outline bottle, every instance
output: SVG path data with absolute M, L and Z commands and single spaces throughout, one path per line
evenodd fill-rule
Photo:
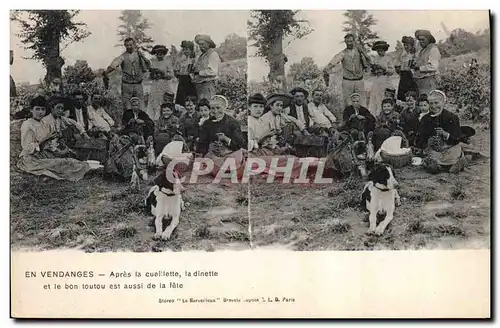
M 366 148 L 367 158 L 366 156 L 367 161 L 371 161 L 370 162 L 374 160 L 374 146 L 372 142 L 373 133 L 372 135 L 371 131 L 368 135 L 368 140 Z

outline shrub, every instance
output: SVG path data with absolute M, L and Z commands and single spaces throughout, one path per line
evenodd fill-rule
M 489 115 L 485 117 L 484 112 L 487 112 L 491 105 L 491 76 L 490 65 L 486 64 L 480 64 L 476 66 L 471 66 L 467 69 L 461 68 L 452 68 L 441 73 L 441 80 L 439 84 L 439 88 L 446 93 L 449 103 L 456 105 L 460 116 L 466 120 L 489 120 Z
M 247 69 L 246 60 L 238 60 L 231 62 L 226 62 L 221 68 L 219 77 L 216 88 L 218 94 L 225 96 L 229 102 L 229 107 L 233 110 L 238 110 L 246 109 L 247 99 Z

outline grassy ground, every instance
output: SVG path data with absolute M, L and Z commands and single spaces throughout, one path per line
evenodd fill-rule
M 11 174 L 11 245 L 13 249 L 25 248 L 41 250 L 59 248 L 79 248 L 89 252 L 102 252 L 124 250 L 140 252 L 170 250 L 174 251 L 201 250 L 211 251 L 225 249 L 235 250 L 248 248 L 248 218 L 246 200 L 247 191 L 245 186 L 236 185 L 230 186 L 204 184 L 190 185 L 184 196 L 187 207 L 181 217 L 181 222 L 170 241 L 153 241 L 152 217 L 147 217 L 142 208 L 145 195 L 150 185 L 146 183 L 142 184 L 140 193 L 131 193 L 128 189 L 128 184 L 104 181 L 97 175 L 87 177 L 76 183 L 72 183 L 41 178 L 13 172 Z
M 395 218 L 382 237 L 366 236 L 365 233 L 368 228 L 367 215 L 359 209 L 360 196 L 364 183 L 361 179 L 336 182 L 332 185 L 309 187 L 286 184 L 251 184 L 251 217 L 253 236 L 253 245 L 258 248 L 301 250 L 382 250 L 485 248 L 490 248 L 490 163 L 489 159 L 475 161 L 466 171 L 457 175 L 449 174 L 429 175 L 420 168 L 411 166 L 395 170 L 396 176 L 401 185 L 400 194 L 403 204 L 395 210 Z M 478 133 L 475 143 L 484 154 L 489 154 L 489 130 L 477 126 Z

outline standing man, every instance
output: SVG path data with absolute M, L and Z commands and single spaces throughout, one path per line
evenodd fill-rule
M 192 81 L 196 89 L 197 97 L 198 100 L 205 99 L 210 100 L 216 93 L 215 86 L 215 82 L 218 78 L 219 65 L 221 61 L 219 55 L 215 50 L 216 45 L 209 35 L 196 35 L 195 41 L 199 46 L 202 53 L 195 61 L 191 75 Z
M 370 65 L 370 58 L 365 52 L 361 44 L 358 44 L 355 48 L 355 39 L 353 34 L 348 34 L 344 37 L 346 48 L 334 57 L 328 64 L 324 70 L 325 75 L 330 73 L 331 69 L 341 63 L 343 70 L 343 82 L 342 80 L 343 98 L 345 107 L 349 106 L 350 96 L 354 93 L 360 94 L 361 99 L 361 103 L 364 107 L 366 104 L 365 98 L 364 75 L 364 70 Z
M 440 52 L 436 44 L 436 41 L 430 31 L 426 30 L 417 30 L 414 35 L 418 40 L 421 47 L 420 51 L 418 51 L 414 65 L 411 67 L 414 71 L 414 77 L 418 90 L 419 94 L 424 94 L 428 95 L 431 91 L 437 89 L 437 86 L 439 74 L 439 62 L 441 58 Z
M 144 108 L 144 103 L 143 76 L 151 67 L 151 63 L 137 48 L 133 38 L 126 38 L 124 44 L 126 51 L 118 57 L 114 59 L 107 69 L 106 74 L 110 73 L 120 66 L 122 70 L 122 102 L 125 109 L 131 109 L 130 99 L 133 97 L 137 97 L 140 101 L 141 108 Z

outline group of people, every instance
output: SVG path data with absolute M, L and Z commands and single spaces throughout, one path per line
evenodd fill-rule
M 125 51 L 121 55 L 114 59 L 105 72 L 106 76 L 116 69 L 121 68 L 122 75 L 121 94 L 124 108 L 131 109 L 130 99 L 134 97 L 138 98 L 141 106 L 145 105 L 143 81 L 147 73 L 152 80 L 151 89 L 146 108 L 146 112 L 151 119 L 158 120 L 161 116 L 160 107 L 163 103 L 164 93 L 171 93 L 177 105 L 184 106 L 188 96 L 208 100 L 215 94 L 215 83 L 218 78 L 220 59 L 219 54 L 215 51 L 216 45 L 210 36 L 201 34 L 195 36 L 194 40 L 200 50 L 200 54 L 196 56 L 194 42 L 186 40 L 181 42 L 181 50 L 177 56 L 166 57 L 169 51 L 165 45 L 155 45 L 149 53 L 153 57 L 148 59 L 141 49 L 137 46 L 133 38 L 128 38 L 124 40 Z M 177 90 L 174 90 L 172 82 L 176 78 L 178 82 Z
M 131 175 L 134 167 L 141 166 L 140 157 L 152 149 L 156 157 L 170 141 L 183 141 L 184 149 L 198 155 L 219 158 L 246 148 L 246 134 L 241 128 L 243 124 L 226 113 L 230 102 L 223 96 L 215 94 L 215 82 L 218 76 L 219 55 L 214 51 L 215 43 L 208 35 L 196 35 L 195 40 L 202 52 L 198 57 L 194 57 L 194 42 L 182 41 L 182 51 L 175 61 L 164 59 L 169 49 L 160 45 L 153 47 L 151 54 L 155 57 L 150 60 L 137 48 L 133 39 L 126 39 L 124 43 L 126 51 L 112 62 L 106 73 L 118 67 L 122 69 L 122 97 L 123 113 L 121 119 L 116 123 L 106 111 L 100 92 L 89 95 L 79 89 L 64 98 L 58 91 L 47 96 L 39 95 L 31 100 L 29 117 L 22 123 L 21 130 L 22 151 L 17 166 L 25 172 L 78 182 L 92 167 L 89 162 L 76 159 L 75 143 L 79 140 L 88 140 L 91 145 L 93 139 L 106 140 L 108 158 L 104 165 L 107 174 L 128 179 Z M 149 101 L 145 107 L 142 79 L 148 70 L 153 81 Z M 180 81 L 176 93 L 171 87 L 169 80 L 175 77 Z
M 344 104 L 348 105 L 350 101 L 350 94 L 359 93 L 361 104 L 369 109 L 373 116 L 379 115 L 382 109 L 381 103 L 384 98 L 385 89 L 391 86 L 391 76 L 399 74 L 399 83 L 397 95 L 397 99 L 402 102 L 406 101 L 406 95 L 409 90 L 416 93 L 417 97 L 421 94 L 428 94 L 433 90 L 437 89 L 439 78 L 439 63 L 441 56 L 434 37 L 429 30 L 417 30 L 414 38 L 410 36 L 404 36 L 401 41 L 404 47 L 395 60 L 386 54 L 390 46 L 386 41 L 376 41 L 372 46 L 371 50 L 377 53 L 373 56 L 369 55 L 362 44 L 356 41 L 354 34 L 347 34 L 344 38 L 346 48 L 336 55 L 327 65 L 324 70 L 325 75 L 329 75 L 332 69 L 337 65 L 342 64 L 342 85 Z M 367 70 L 373 77 L 373 82 L 368 99 L 366 99 L 364 77 Z
M 377 53 L 374 57 L 369 56 L 351 33 L 345 36 L 346 49 L 334 57 L 325 69 L 326 76 L 335 65 L 342 63 L 344 108 L 342 117 L 337 118 L 323 101 L 323 89 L 312 90 L 312 98 L 309 103 L 309 92 L 302 88 L 293 88 L 289 94 L 272 94 L 266 98 L 261 94 L 255 94 L 249 97 L 248 139 L 248 150 L 255 156 L 294 154 L 294 141 L 298 136 L 311 135 L 328 138 L 338 138 L 342 132 L 348 132 L 354 141 L 361 141 L 366 146 L 371 143 L 375 152 L 380 149 L 385 140 L 393 136 L 401 136 L 403 148 L 412 148 L 414 155 L 424 157 L 423 167 L 433 173 L 444 171 L 459 172 L 467 165 L 471 158 L 465 155 L 464 149 L 472 150 L 466 145 L 475 132 L 472 128 L 461 126 L 457 115 L 445 109 L 446 95 L 438 90 L 440 54 L 432 34 L 426 30 L 419 30 L 415 32 L 416 43 L 414 38 L 406 36 L 402 38 L 404 49 L 396 63 L 386 53 L 390 46 L 384 41 L 376 41 L 371 48 Z M 365 95 L 364 74 L 367 69 L 371 69 L 371 73 L 374 77 L 367 104 Z M 392 87 L 390 77 L 394 74 L 400 74 L 398 90 Z

